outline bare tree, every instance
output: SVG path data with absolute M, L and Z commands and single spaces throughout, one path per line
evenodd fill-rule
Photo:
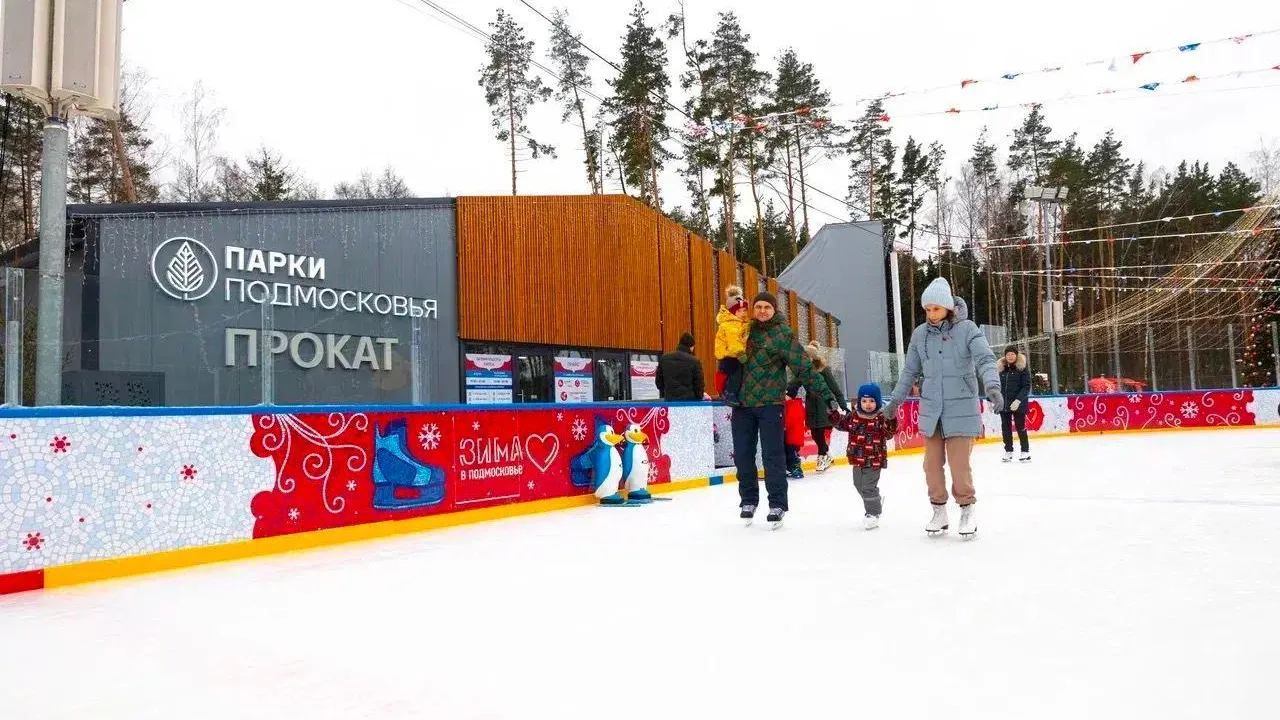
M 358 180 L 351 182 L 341 182 L 334 188 L 334 195 L 336 199 L 391 199 L 412 197 L 412 192 L 402 177 L 392 167 L 386 166 L 380 175 L 375 176 L 368 170 L 363 170 Z
M 1280 142 L 1274 140 L 1269 144 L 1259 137 L 1259 149 L 1251 153 L 1249 157 L 1253 164 L 1251 174 L 1254 180 L 1258 182 L 1264 195 L 1269 194 L 1280 186 Z
M 168 194 L 171 199 L 190 202 L 209 201 L 218 194 L 215 188 L 216 176 L 220 165 L 217 150 L 219 133 L 225 117 L 225 108 L 217 105 L 212 93 L 206 89 L 202 81 L 197 81 L 184 99 L 180 112 L 182 139 L 181 155 L 176 167 L 176 179 L 170 186 Z

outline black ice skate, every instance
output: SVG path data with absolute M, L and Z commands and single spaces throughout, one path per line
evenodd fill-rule
M 748 527 L 752 524 L 756 509 L 756 505 L 743 505 L 741 508 L 740 517 Z
M 776 530 L 782 526 L 785 511 L 779 508 L 771 508 L 767 516 L 767 519 L 772 529 Z

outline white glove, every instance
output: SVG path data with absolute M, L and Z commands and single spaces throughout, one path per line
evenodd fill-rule
M 1016 412 L 1020 406 L 1020 400 L 1014 399 L 1010 404 L 1009 409 Z

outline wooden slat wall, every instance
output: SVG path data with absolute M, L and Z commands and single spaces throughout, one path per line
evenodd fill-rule
M 612 347 L 657 352 L 662 349 L 659 318 L 643 309 L 656 308 L 655 294 L 660 286 L 654 215 L 627 197 L 459 197 L 457 215 L 460 336 L 470 340 L 576 346 Z
M 746 301 L 751 304 L 759 290 L 759 281 L 760 275 L 757 269 L 749 265 L 744 265 L 744 281 L 743 285 Z
M 716 254 L 720 270 L 720 278 L 721 286 L 717 291 L 717 303 L 723 303 L 725 298 L 724 293 L 724 289 L 730 285 L 739 284 L 737 279 L 738 273 L 737 264 L 733 257 L 726 251 L 722 250 L 718 250 Z M 745 287 L 743 292 L 747 294 L 748 301 L 750 301 L 751 295 Z
M 457 224 L 460 335 L 464 340 L 572 347 L 614 348 L 657 353 L 674 349 L 682 332 L 694 333 L 697 354 L 710 381 L 714 371 L 715 316 L 727 284 L 741 284 L 750 303 L 760 287 L 760 274 L 753 266 L 740 267 L 733 257 L 635 200 L 624 196 L 566 196 L 520 197 L 458 197 Z M 801 298 L 792 291 L 781 289 L 775 279 L 765 280 L 772 293 L 787 292 L 788 320 L 797 333 L 804 323 L 810 337 L 818 337 L 819 310 L 810 303 L 804 316 L 799 311 Z M 713 267 L 719 270 L 720 287 L 715 287 Z
M 715 371 L 714 340 L 716 330 L 715 317 L 720 305 L 719 299 L 724 291 L 713 287 L 713 264 L 717 262 L 716 251 L 707 241 L 694 235 L 691 242 L 692 299 L 693 331 L 696 342 L 695 353 L 702 363 L 709 392 L 714 394 L 712 379 Z
M 675 349 L 682 334 L 693 331 L 691 311 L 690 250 L 689 231 L 664 216 L 644 210 L 648 216 L 657 220 L 656 230 L 659 240 L 661 289 L 659 298 L 654 298 L 662 307 L 662 346 L 665 351 Z

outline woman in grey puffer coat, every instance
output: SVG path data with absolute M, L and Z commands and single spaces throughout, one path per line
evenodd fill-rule
M 928 320 L 914 330 L 906 353 L 905 366 L 885 411 L 888 416 L 904 401 L 916 381 L 920 381 L 919 429 L 925 440 L 925 471 L 933 517 L 925 530 L 932 534 L 948 529 L 947 492 L 944 464 L 950 467 L 952 479 L 952 495 L 962 510 L 959 533 L 964 537 L 977 532 L 973 509 L 976 499 L 970 466 L 972 449 L 982 430 L 977 375 L 981 375 L 983 388 L 994 412 L 999 412 L 1003 406 L 994 354 L 979 327 L 967 318 L 967 306 L 962 299 L 953 296 L 948 281 L 938 277 L 924 291 L 921 299 Z

